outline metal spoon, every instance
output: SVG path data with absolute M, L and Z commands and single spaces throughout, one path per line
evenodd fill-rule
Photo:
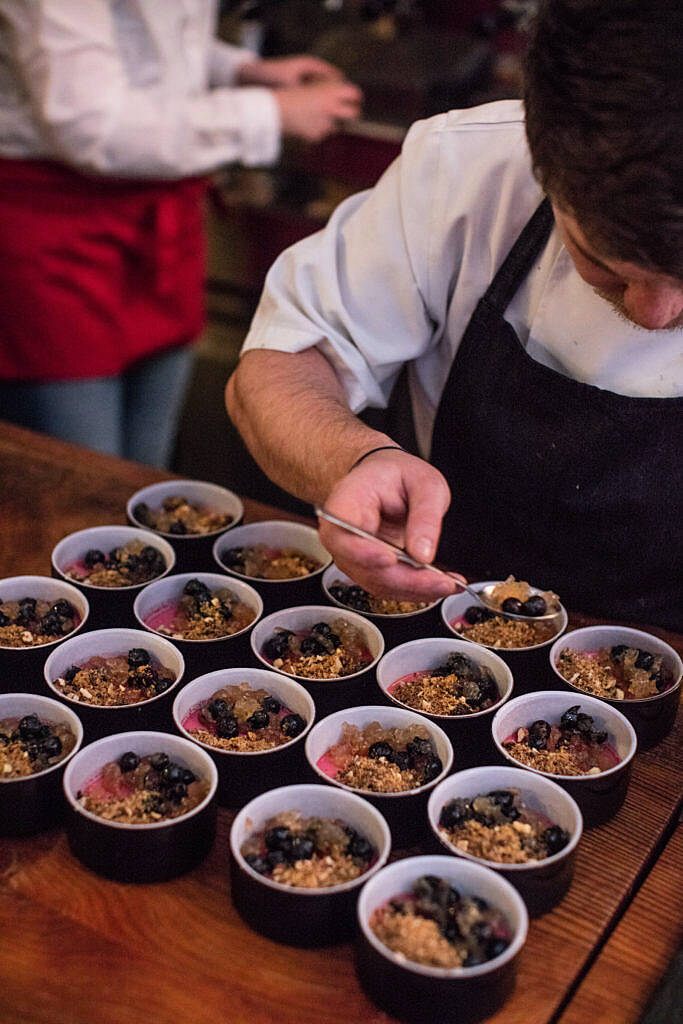
M 557 615 L 559 610 L 547 612 L 542 615 L 532 616 L 504 611 L 490 598 L 495 584 L 490 584 L 478 590 L 465 583 L 453 573 L 429 563 L 420 562 L 403 549 L 331 513 L 321 506 L 315 506 L 315 516 L 362 538 L 380 543 L 395 553 L 400 561 L 417 569 L 426 569 L 455 580 L 460 588 L 465 590 L 478 602 L 488 609 L 507 618 L 538 622 L 552 619 Z M 541 592 L 532 588 L 532 594 L 537 594 Z

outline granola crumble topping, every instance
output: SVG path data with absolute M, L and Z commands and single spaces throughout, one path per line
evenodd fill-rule
M 64 695 L 79 702 L 99 706 L 115 706 L 135 704 L 152 698 L 170 688 L 175 680 L 174 674 L 142 649 L 134 649 L 126 654 L 105 657 L 93 656 L 80 666 L 73 665 L 65 675 L 54 680 L 54 687 Z M 140 656 L 145 659 L 138 664 L 130 664 L 130 653 L 140 652 Z
M 557 631 L 557 627 L 552 624 L 552 620 L 541 623 L 533 623 L 509 619 L 494 614 L 492 618 L 470 625 L 465 622 L 457 621 L 451 624 L 459 632 L 469 640 L 488 646 L 510 649 L 533 646 L 549 640 Z
M 456 653 L 450 655 L 444 664 L 433 669 L 414 673 L 396 681 L 389 689 L 391 695 L 409 707 L 435 715 L 466 715 L 493 707 L 500 700 L 500 694 L 493 675 L 488 670 L 462 654 Z
M 616 645 L 610 648 L 603 648 L 595 652 L 581 652 L 566 648 L 561 651 L 557 664 L 557 670 L 565 679 L 582 690 L 597 696 L 620 700 L 625 699 L 644 699 L 665 691 L 673 682 L 673 677 L 664 667 L 662 657 L 637 648 L 630 648 L 625 645 Z
M 183 723 L 183 727 L 195 738 L 215 748 L 239 752 L 265 751 L 283 745 L 304 731 L 306 723 L 303 717 L 291 711 L 264 689 L 253 689 L 246 681 L 237 685 L 230 685 L 219 689 L 200 705 L 192 710 Z
M 248 626 L 257 617 L 254 609 L 239 600 L 232 590 L 226 587 L 212 591 L 197 578 L 187 582 L 169 622 L 154 626 L 155 616 L 151 616 L 149 623 L 160 632 L 174 639 L 199 640 L 216 639 L 232 635 Z
M 62 639 L 76 628 L 80 621 L 77 611 L 70 602 L 63 599 L 53 602 L 26 596 L 19 600 L 0 601 L 0 646 L 18 648 L 44 645 Z
M 362 729 L 343 722 L 340 740 L 325 753 L 318 763 L 324 772 L 339 781 L 356 789 L 383 793 L 408 791 L 425 785 L 437 777 L 443 769 L 443 765 L 435 750 L 427 728 L 419 724 L 404 728 L 384 728 L 376 720 Z

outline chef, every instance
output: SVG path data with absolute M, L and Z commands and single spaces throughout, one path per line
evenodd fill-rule
M 191 347 L 203 325 L 204 291 L 203 198 L 209 172 L 226 163 L 271 164 L 277 158 L 283 133 L 315 142 L 358 113 L 361 92 L 328 63 L 307 55 L 265 60 L 214 38 L 218 0 L 0 0 L 0 416 L 101 450 L 158 465 L 167 462 L 178 408 L 190 367 Z
M 272 268 L 239 365 L 227 387 L 227 408 L 264 471 L 288 490 L 398 544 L 423 561 L 435 558 L 494 580 L 510 573 L 559 593 L 567 605 L 598 615 L 674 627 L 681 624 L 683 561 L 680 467 L 683 433 L 683 164 L 680 81 L 683 11 L 678 0 L 545 0 L 541 4 L 528 56 L 525 98 L 446 113 L 412 126 L 400 156 L 373 189 L 341 204 L 324 230 L 284 253 Z M 416 599 L 438 598 L 456 589 L 455 583 L 401 564 L 384 548 L 322 523 L 320 535 L 341 569 L 374 593 Z M 354 415 L 369 406 L 385 407 L 400 370 L 407 363 L 417 444 L 415 455 L 400 447 L 398 433 L 374 431 Z

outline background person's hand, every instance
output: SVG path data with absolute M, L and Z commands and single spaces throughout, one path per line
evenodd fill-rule
M 280 107 L 283 132 L 311 142 L 318 142 L 337 128 L 340 123 L 358 118 L 360 112 L 363 93 L 354 85 L 345 81 L 326 81 L 275 90 L 273 94 Z
M 341 81 L 345 78 L 340 70 L 328 62 L 316 57 L 307 54 L 287 57 L 250 60 L 240 67 L 237 74 L 237 84 L 242 85 L 261 85 L 273 87 L 290 87 L 318 81 Z
M 401 451 L 381 451 L 370 456 L 337 483 L 325 501 L 325 507 L 331 512 L 405 549 L 418 560 L 428 562 L 433 560 L 441 530 L 442 519 L 450 503 L 450 491 L 443 474 L 424 461 Z M 399 562 L 396 555 L 381 545 L 356 537 L 344 530 L 320 520 L 319 531 L 322 542 L 334 557 L 336 565 L 357 583 L 377 596 L 416 601 L 432 601 L 458 591 L 457 583 L 427 570 L 417 570 Z

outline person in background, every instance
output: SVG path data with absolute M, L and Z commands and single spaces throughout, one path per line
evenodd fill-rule
M 203 325 L 204 246 L 202 205 L 207 173 L 229 162 L 263 165 L 276 161 L 283 133 L 316 142 L 359 113 L 361 92 L 328 63 L 307 55 L 265 60 L 215 39 L 216 2 L 207 0 L 0 0 L 0 417 L 104 451 L 160 466 L 167 463 L 191 360 L 191 346 Z
M 265 473 L 293 493 L 400 545 L 422 562 L 437 557 L 454 568 L 474 567 L 480 579 L 504 579 L 509 573 L 558 592 L 567 606 L 595 614 L 680 629 L 683 598 L 683 492 L 680 475 L 683 444 L 683 169 L 681 81 L 683 7 L 678 0 L 542 0 L 526 63 L 525 101 L 505 101 L 443 114 L 412 126 L 400 156 L 374 188 L 338 206 L 325 229 L 283 253 L 271 270 L 239 364 L 226 389 L 228 410 Z M 456 583 L 403 565 L 386 549 L 323 522 L 320 537 L 342 570 L 375 594 L 425 601 L 456 591 Z M 402 366 L 408 365 L 418 454 L 400 450 L 395 436 L 371 429 L 354 415 L 368 406 L 384 407 Z

